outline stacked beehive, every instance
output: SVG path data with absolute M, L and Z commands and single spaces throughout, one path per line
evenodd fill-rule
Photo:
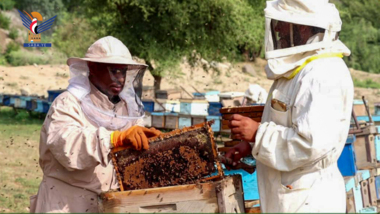
M 378 207 L 380 203 L 377 202 L 380 198 L 380 143 L 378 131 L 373 123 L 368 123 L 364 121 L 360 122 L 350 130 L 350 134 L 347 139 L 346 144 L 340 157 L 338 160 L 338 166 L 345 180 L 347 196 L 347 213 L 377 213 Z M 355 101 L 354 104 L 354 112 L 359 116 L 363 116 L 366 112 L 363 102 Z
M 145 111 L 145 123 L 147 127 L 163 128 L 168 129 L 174 129 L 187 127 L 207 121 L 215 120 L 212 126 L 214 132 L 220 132 L 220 116 L 219 109 L 223 106 L 219 101 L 218 91 L 212 91 L 204 93 L 193 93 L 192 98 L 190 99 L 182 99 L 182 95 L 176 91 L 170 90 L 156 91 L 156 98 L 145 99 L 148 97 L 144 96 L 143 103 Z
M 60 94 L 66 90 L 48 90 L 48 99 L 44 99 L 44 97 L 30 96 L 11 95 L 9 94 L 0 94 L 0 106 L 6 106 L 11 107 L 16 110 L 19 109 L 24 109 L 30 112 L 44 113 L 45 114 L 48 112 L 51 104 L 54 100 Z

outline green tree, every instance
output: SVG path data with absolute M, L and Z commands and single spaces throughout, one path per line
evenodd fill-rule
M 345 58 L 345 60 L 349 66 L 359 70 L 367 71 L 373 73 L 380 73 L 380 21 L 380 1 L 376 0 L 341 0 L 335 2 L 337 5 L 340 12 L 343 24 L 340 38 L 350 49 L 352 53 L 350 57 Z
M 0 3 L 0 9 L 3 10 L 10 10 L 14 7 L 15 3 L 14 0 L 1 0 Z
M 57 48 L 67 56 L 83 57 L 86 52 L 88 47 L 97 39 L 97 35 L 94 33 L 96 29 L 91 26 L 86 19 L 78 15 L 78 13 L 70 13 L 66 12 L 62 14 L 62 21 L 60 25 L 58 25 L 53 33 L 53 45 Z
M 264 31 L 264 20 L 262 16 L 265 1 L 253 0 L 179 0 L 109 0 L 105 2 L 101 0 L 84 0 L 82 5 L 86 10 L 87 17 L 96 27 L 99 36 L 112 35 L 122 40 L 130 50 L 132 54 L 145 59 L 155 79 L 155 87 L 159 88 L 162 75 L 176 75 L 179 63 L 184 56 L 192 64 L 201 57 L 209 61 L 213 60 L 220 61 L 225 57 L 230 60 L 241 59 L 241 52 L 259 55 L 263 43 Z

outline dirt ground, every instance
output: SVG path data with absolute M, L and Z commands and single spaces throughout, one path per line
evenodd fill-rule
M 186 62 L 180 65 L 182 75 L 177 78 L 166 77 L 162 79 L 161 89 L 171 89 L 183 87 L 189 93 L 197 91 L 194 88 L 201 92 L 212 90 L 217 90 L 225 92 L 234 91 L 239 91 L 244 92 L 248 87 L 250 83 L 256 83 L 268 90 L 273 82 L 266 79 L 263 70 L 264 65 L 262 62 L 250 63 L 255 69 L 257 74 L 255 77 L 242 72 L 243 63 L 237 64 L 233 66 L 227 63 L 219 65 L 220 75 L 210 69 L 208 73 L 199 66 L 193 69 Z M 22 90 L 30 95 L 47 96 L 47 90 L 60 89 L 64 89 L 68 86 L 68 82 L 70 73 L 68 65 L 34 65 L 30 66 L 9 67 L 0 66 L 0 89 L 1 93 L 18 94 L 22 94 Z M 147 70 L 143 80 L 143 85 L 148 86 L 153 86 L 154 82 L 153 76 Z
M 218 63 L 219 75 L 216 71 L 210 70 L 207 72 L 202 69 L 202 65 L 192 68 L 186 62 L 180 65 L 182 75 L 175 78 L 167 77 L 163 78 L 161 85 L 161 89 L 180 89 L 181 86 L 190 93 L 198 91 L 203 92 L 214 90 L 218 90 L 222 92 L 243 92 L 247 89 L 249 85 L 254 83 L 258 84 L 268 91 L 273 81 L 267 79 L 265 73 L 264 68 L 267 61 L 260 59 L 253 63 L 239 63 L 232 65 L 229 63 Z M 70 74 L 68 65 L 32 65 L 30 66 L 10 67 L 0 66 L 0 93 L 19 94 L 27 94 L 47 97 L 47 90 L 64 89 L 68 86 L 68 82 Z M 372 111 L 374 102 L 380 102 L 380 89 L 355 88 L 355 99 L 360 99 L 364 95 L 369 102 Z M 349 69 L 353 78 L 363 81 L 367 79 L 371 79 L 376 82 L 380 82 L 380 74 L 372 74 L 352 69 Z M 143 85 L 148 86 L 153 86 L 154 82 L 153 76 L 147 71 L 143 80 Z M 242 66 L 247 65 L 252 66 L 256 74 L 255 76 L 242 72 Z

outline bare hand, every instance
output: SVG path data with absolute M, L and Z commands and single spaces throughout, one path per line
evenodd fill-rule
M 234 114 L 231 119 L 229 123 L 229 128 L 231 129 L 231 133 L 235 136 L 235 139 L 240 139 L 244 141 L 251 142 L 255 142 L 255 138 L 257 130 L 259 126 L 259 123 L 255 121 L 250 118 L 237 114 Z
M 240 143 L 231 148 L 225 155 L 226 158 L 232 160 L 232 164 L 230 165 L 224 163 L 227 169 L 231 169 L 229 168 L 236 169 L 240 162 L 240 159 L 247 156 L 251 153 L 252 149 L 251 145 L 247 142 L 244 142 L 244 141 Z

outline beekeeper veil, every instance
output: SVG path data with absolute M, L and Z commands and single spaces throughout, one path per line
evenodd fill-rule
M 347 56 L 350 55 L 350 51 L 339 39 L 339 34 L 342 24 L 338 11 L 333 4 L 329 3 L 328 0 L 276 0 L 272 1 L 267 1 L 267 6 L 265 10 L 265 16 L 266 20 L 265 27 L 265 56 L 268 61 L 267 71 L 269 69 L 271 74 L 268 77 L 275 79 L 279 76 L 281 76 L 302 64 L 308 57 L 324 53 L 341 53 Z
M 100 39 L 90 46 L 84 58 L 69 58 L 67 63 L 70 67 L 70 76 L 69 85 L 67 90 L 72 94 L 80 101 L 82 110 L 88 118 L 90 120 L 99 126 L 104 127 L 110 130 L 117 130 L 133 124 L 144 116 L 143 106 L 141 101 L 142 87 L 142 81 L 147 65 L 138 63 L 134 61 L 127 47 L 119 40 L 110 36 L 108 36 Z M 89 78 L 89 69 L 87 63 L 89 62 L 126 65 L 126 69 L 120 70 L 109 68 L 103 72 L 109 73 L 111 79 L 115 81 L 115 72 L 124 72 L 125 76 L 125 81 L 122 90 L 119 94 L 120 99 L 124 101 L 127 105 L 128 115 L 124 115 L 121 113 L 115 113 L 111 108 L 109 110 L 97 107 L 89 96 L 91 89 Z

